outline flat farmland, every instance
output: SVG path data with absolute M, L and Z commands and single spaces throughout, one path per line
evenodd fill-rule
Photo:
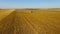
M 0 29 L 0 33 L 3 34 L 60 34 L 60 10 L 55 10 L 49 9 L 51 10 L 15 10 L 10 14 L 8 14 L 10 15 L 4 18 L 6 19 L 1 20 L 0 23 L 3 24 L 2 28 L 1 28 Z M 5 12 L 6 12 L 6 11 L 5 10 Z M 1 25 L 0 26 L 1 27 Z
M 14 11 L 14 10 L 2 9 L 0 11 L 0 20 L 4 19 L 3 18 L 7 16 Z

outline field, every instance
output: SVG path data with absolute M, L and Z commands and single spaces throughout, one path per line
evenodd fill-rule
M 14 11 L 12 10 L 0 10 L 0 20 L 7 16 L 12 12 Z
M 32 10 L 26 9 L 24 10 L 16 9 L 14 10 L 0 10 L 0 34 L 60 34 L 60 9 L 38 9 Z

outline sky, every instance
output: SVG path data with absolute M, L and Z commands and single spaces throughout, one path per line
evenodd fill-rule
M 60 0 L 0 0 L 0 8 L 60 8 Z

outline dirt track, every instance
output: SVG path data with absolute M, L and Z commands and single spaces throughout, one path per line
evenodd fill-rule
M 16 10 L 13 12 L 5 18 L 4 19 L 0 21 L 1 25 L 0 26 L 0 34 L 60 34 L 60 15 L 59 17 L 60 13 L 60 12 L 49 12 L 45 11 L 41 12 L 35 12 L 31 13 L 27 12 L 22 11 L 24 12 L 20 11 L 16 12 L 18 11 Z

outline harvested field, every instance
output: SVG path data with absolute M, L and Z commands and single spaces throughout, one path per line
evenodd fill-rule
M 0 20 L 1 20 L 5 17 L 7 16 L 15 10 L 2 10 L 4 9 L 0 10 Z
M 60 34 L 60 10 L 58 11 L 57 9 L 56 11 L 52 10 L 14 10 L 10 12 L 10 9 L 9 11 L 5 11 L 4 9 L 3 13 L 0 9 L 0 16 L 1 14 L 0 19 L 0 34 Z M 6 15 L 5 16 L 5 14 L 6 14 Z

